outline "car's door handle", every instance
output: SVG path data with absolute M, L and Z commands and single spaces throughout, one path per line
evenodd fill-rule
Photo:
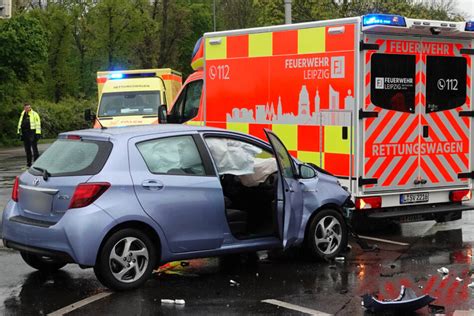
M 163 183 L 157 180 L 146 180 L 142 182 L 142 187 L 149 190 L 159 190 L 163 188 L 164 187 Z

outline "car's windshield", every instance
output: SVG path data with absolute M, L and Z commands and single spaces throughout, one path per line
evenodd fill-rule
M 99 116 L 119 116 L 142 115 L 157 115 L 158 108 L 161 103 L 160 97 L 160 93 L 156 91 L 148 92 L 139 91 L 137 92 L 104 93 L 101 98 L 99 110 Z

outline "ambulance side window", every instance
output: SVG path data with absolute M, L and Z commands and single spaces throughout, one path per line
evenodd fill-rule
M 370 90 L 372 103 L 377 106 L 385 109 L 404 112 L 415 113 L 415 91 L 416 59 L 415 55 L 381 54 L 377 53 L 372 55 L 371 60 L 371 86 Z
M 203 80 L 199 80 L 190 83 L 187 88 L 186 93 L 186 97 L 184 105 L 183 116 L 183 123 L 193 118 L 198 114 L 202 92 Z
M 427 56 L 427 68 L 426 73 L 427 77 L 426 88 L 426 113 L 449 110 L 461 106 L 465 104 L 467 93 L 466 88 L 467 66 L 466 58 L 462 57 L 432 56 Z
M 169 123 L 183 123 L 193 118 L 197 115 L 199 110 L 200 100 L 202 92 L 203 80 L 198 80 L 189 83 L 182 91 L 175 103 L 170 113 L 168 120 Z

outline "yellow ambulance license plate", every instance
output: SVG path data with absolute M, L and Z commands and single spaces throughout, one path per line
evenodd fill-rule
M 410 194 L 401 194 L 400 197 L 400 203 L 403 204 L 419 203 L 428 202 L 429 200 L 429 193 L 412 193 Z

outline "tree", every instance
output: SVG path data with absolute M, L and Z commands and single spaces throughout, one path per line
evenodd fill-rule
M 24 101 L 29 95 L 28 84 L 32 82 L 42 80 L 42 74 L 39 66 L 46 61 L 47 55 L 47 33 L 38 20 L 27 15 L 16 15 L 9 20 L 0 21 L 0 117 L 4 118 L 0 127 L 0 143 L 5 143 L 15 138 L 16 131 L 15 124 L 17 116 L 18 103 Z

